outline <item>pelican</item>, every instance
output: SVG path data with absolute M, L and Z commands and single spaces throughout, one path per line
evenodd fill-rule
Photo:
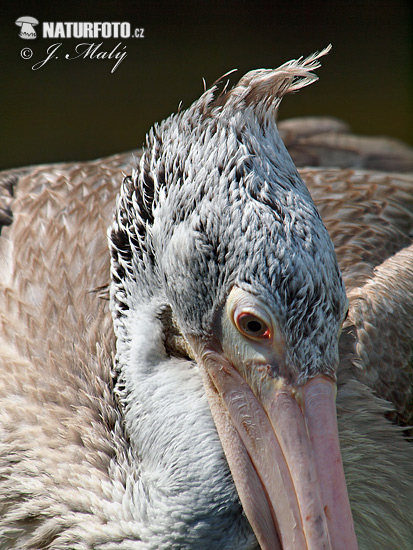
M 286 120 L 277 131 L 275 115 L 283 96 L 310 84 L 325 51 L 286 63 L 277 69 L 250 71 L 231 89 L 208 88 L 194 104 L 152 128 L 142 151 L 89 162 L 48 165 L 11 170 L 1 175 L 0 302 L 0 549 L 26 550 L 273 549 L 292 550 L 412 549 L 413 545 L 411 447 L 406 435 L 411 416 L 411 354 L 413 306 L 412 176 L 400 172 L 413 166 L 411 149 L 392 142 L 352 136 L 342 124 L 328 119 Z M 283 136 L 298 164 L 312 164 L 297 170 L 279 134 Z

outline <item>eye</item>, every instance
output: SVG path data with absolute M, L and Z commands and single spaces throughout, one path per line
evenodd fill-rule
M 257 316 L 253 314 L 246 312 L 242 312 L 235 317 L 235 322 L 237 327 L 241 333 L 250 338 L 259 339 L 267 339 L 271 337 L 271 333 L 269 328 L 267 324 L 261 319 Z

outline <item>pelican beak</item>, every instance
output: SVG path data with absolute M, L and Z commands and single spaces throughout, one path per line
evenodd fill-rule
M 261 373 L 256 384 L 247 381 L 221 351 L 208 346 L 199 358 L 203 368 L 204 382 L 210 406 L 243 508 L 260 545 L 263 550 L 323 550 L 357 550 L 357 544 L 347 492 L 339 444 L 335 403 L 336 387 L 334 381 L 320 374 L 301 386 L 285 385 L 278 379 Z

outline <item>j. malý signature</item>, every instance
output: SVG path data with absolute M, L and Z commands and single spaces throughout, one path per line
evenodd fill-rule
M 67 60 L 72 60 L 80 58 L 87 59 L 95 59 L 102 60 L 106 59 L 113 60 L 117 60 L 111 71 L 113 74 L 117 68 L 127 55 L 126 51 L 126 46 L 120 42 L 109 52 L 101 49 L 103 42 L 97 43 L 92 43 L 81 43 L 76 45 L 74 54 L 65 53 L 64 58 Z M 60 58 L 56 53 L 62 45 L 62 43 L 56 43 L 48 47 L 47 52 L 47 57 L 41 61 L 35 63 L 32 67 L 33 70 L 38 70 L 47 64 L 50 60 Z

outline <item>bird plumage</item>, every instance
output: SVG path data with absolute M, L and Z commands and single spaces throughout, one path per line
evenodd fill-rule
M 258 547 L 241 507 L 209 409 L 198 368 L 180 328 L 183 322 L 154 287 L 145 287 L 143 281 L 153 281 L 156 229 L 154 222 L 162 218 L 172 231 L 189 214 L 191 199 L 198 223 L 213 224 L 212 199 L 201 182 L 209 175 L 198 167 L 207 156 L 209 141 L 214 169 L 225 172 L 232 159 L 220 158 L 208 127 L 202 129 L 202 116 L 207 116 L 208 101 L 193 129 L 204 142 L 204 153 L 193 159 L 193 173 L 188 172 L 189 148 L 169 156 L 174 133 L 170 132 L 171 143 L 158 140 L 166 135 L 161 126 L 151 138 L 134 176 L 124 180 L 111 233 L 112 263 L 112 308 L 117 336 L 117 362 L 114 358 L 116 344 L 107 301 L 98 296 L 110 279 L 106 237 L 122 172 L 130 172 L 130 153 L 92 162 L 38 167 L 4 174 L 6 196 L 13 186 L 13 221 L 0 235 L 1 266 L 0 475 L 0 548 L 102 549 L 197 548 L 254 548 Z M 411 399 L 411 305 L 406 298 L 412 293 L 411 210 L 411 176 L 372 172 L 347 168 L 307 168 L 300 171 L 332 238 L 349 297 L 350 311 L 341 336 L 337 405 L 343 460 L 360 548 L 411 548 L 413 535 L 411 509 L 413 486 L 411 475 L 411 448 L 400 428 L 384 417 L 397 414 L 401 422 L 408 422 Z M 171 275 L 182 274 L 174 283 L 186 290 L 182 265 L 191 261 L 182 249 L 187 233 L 178 234 L 170 255 Z M 179 180 L 200 181 L 199 186 L 184 186 L 181 211 L 168 207 L 162 188 Z M 197 279 L 194 292 L 208 295 L 213 285 Z M 287 179 L 296 171 L 277 140 L 286 167 Z M 186 317 L 208 316 L 210 308 L 189 311 Z M 228 171 L 228 178 L 236 176 L 243 156 Z M 124 368 L 131 353 L 139 359 L 133 368 Z M 208 252 L 207 243 L 199 241 L 194 253 Z M 167 150 L 157 168 L 155 163 L 161 147 Z M 270 141 L 262 147 L 269 156 L 274 143 Z M 403 150 L 404 167 L 411 151 Z M 3 221 L 11 222 L 5 207 Z M 139 295 L 132 288 L 140 283 Z M 203 211 L 195 212 L 203 200 Z M 158 239 L 158 249 L 166 244 Z

